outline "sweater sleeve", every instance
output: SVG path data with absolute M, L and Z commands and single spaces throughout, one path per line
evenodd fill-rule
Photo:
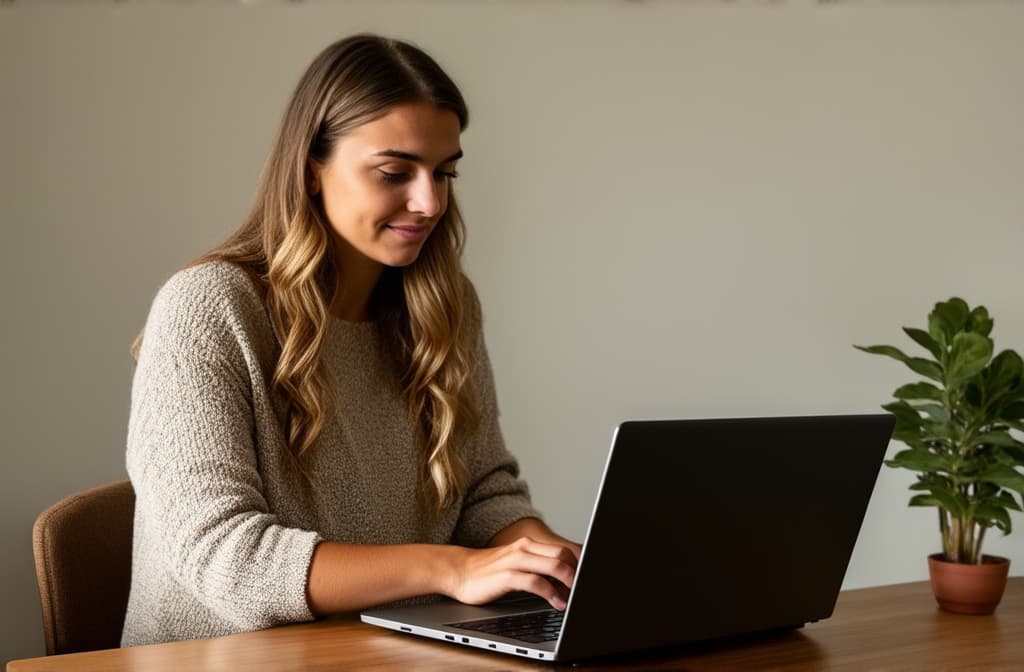
M 249 630 L 313 618 L 306 601 L 306 581 L 313 550 L 320 539 L 316 533 L 283 526 L 265 501 L 254 445 L 254 419 L 250 349 L 246 349 L 245 321 L 237 315 L 230 291 L 187 281 L 188 271 L 175 275 L 158 293 L 148 318 L 134 380 L 128 438 L 127 466 L 136 494 L 136 533 L 148 540 L 144 546 L 136 545 L 135 563 L 163 563 L 164 571 L 219 617 L 241 629 Z
M 453 543 L 473 547 L 483 547 L 500 531 L 518 520 L 528 517 L 542 518 L 540 514 L 531 504 L 527 483 L 519 477 L 519 465 L 514 456 L 507 450 L 500 430 L 498 407 L 493 373 L 483 336 L 481 313 L 478 300 L 472 286 L 467 282 L 467 296 L 472 324 L 476 332 L 476 341 L 474 382 L 480 411 L 480 422 L 477 432 L 468 445 L 466 460 L 470 478 L 453 539 Z

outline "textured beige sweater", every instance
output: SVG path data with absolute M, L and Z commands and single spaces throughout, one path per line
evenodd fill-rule
M 481 334 L 475 372 L 482 416 L 480 428 L 463 455 L 471 476 L 465 498 L 437 522 L 427 522 L 415 495 L 417 456 L 406 406 L 396 376 L 386 364 L 375 324 L 332 320 L 323 354 L 337 387 L 337 410 L 314 448 L 312 467 L 319 483 L 305 492 L 290 465 L 276 411 L 279 402 L 268 388 L 278 348 L 262 302 L 244 272 L 230 264 L 215 261 L 178 272 L 161 288 L 152 305 L 134 377 L 126 465 L 137 496 L 131 589 L 122 641 L 123 646 L 221 635 L 313 619 L 306 600 L 306 580 L 313 550 L 320 539 L 369 544 L 431 543 L 482 546 L 501 529 L 521 518 L 536 515 L 514 459 L 505 449 L 499 429 L 493 378 Z

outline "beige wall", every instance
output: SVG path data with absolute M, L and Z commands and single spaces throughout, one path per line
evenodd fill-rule
M 336 36 L 367 29 L 413 39 L 433 53 L 462 85 L 473 110 L 458 187 L 470 227 L 469 268 L 483 297 L 507 440 L 519 455 L 537 500 L 556 526 L 577 537 L 584 531 L 612 428 L 620 419 L 873 411 L 906 376 L 897 365 L 855 352 L 851 343 L 900 342 L 899 325 L 921 324 L 932 302 L 958 293 L 993 310 L 997 346 L 1024 348 L 1020 253 L 1024 246 L 1024 4 L 949 2 L 507 2 L 173 4 L 135 3 L 0 7 L 0 197 L 3 232 L 5 466 L 3 470 L 0 660 L 42 654 L 30 545 L 31 522 L 42 508 L 68 492 L 122 477 L 131 367 L 127 349 L 159 284 L 174 270 L 226 234 L 246 210 L 266 148 L 288 92 L 312 55 Z M 906 510 L 908 475 L 884 469 L 846 581 L 849 587 L 924 578 L 924 556 L 938 545 L 932 510 Z M 1024 534 L 1005 540 L 993 534 L 987 548 L 1024 564 Z

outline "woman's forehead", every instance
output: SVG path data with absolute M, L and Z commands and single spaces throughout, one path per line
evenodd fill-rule
M 457 116 L 454 112 L 437 107 L 429 103 L 406 103 L 391 108 L 383 115 L 354 128 L 342 138 L 338 146 L 347 145 L 347 149 L 363 154 L 377 155 L 436 163 L 453 160 L 461 155 L 460 140 L 461 127 Z

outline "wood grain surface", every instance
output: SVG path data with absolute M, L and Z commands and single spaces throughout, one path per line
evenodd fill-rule
M 926 581 L 842 592 L 832 617 L 798 631 L 765 637 L 675 649 L 583 664 L 580 669 L 598 670 L 870 670 L 1024 670 L 1024 578 L 1011 578 L 1003 601 L 993 616 L 958 616 L 938 610 Z M 558 666 L 450 645 L 365 625 L 354 618 L 342 618 L 218 638 L 13 661 L 8 663 L 6 672 L 92 672 L 237 670 L 247 672 L 306 670 L 542 670 Z

